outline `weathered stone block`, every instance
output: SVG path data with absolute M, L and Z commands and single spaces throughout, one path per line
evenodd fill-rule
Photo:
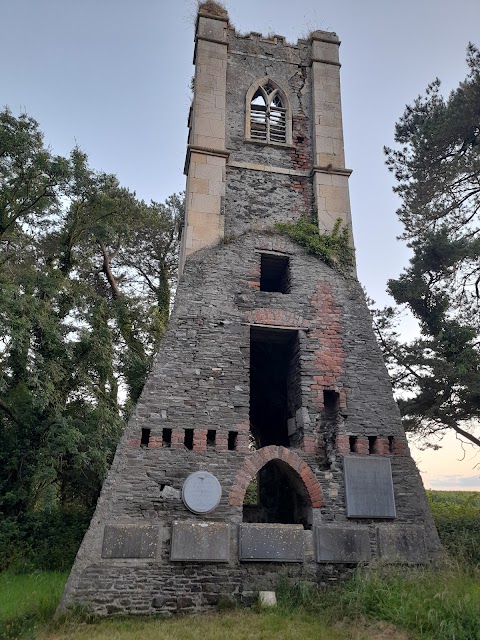
M 347 517 L 354 518 L 395 518 L 396 515 L 390 459 L 386 458 L 369 456 L 368 457 L 346 456 L 344 460 L 344 468 L 346 503 Z
M 304 562 L 304 530 L 302 525 L 265 524 L 242 524 L 239 528 L 239 556 L 241 561 L 299 562 Z
M 132 525 L 105 525 L 102 550 L 102 558 L 155 558 L 157 549 L 157 544 L 160 530 L 158 526 Z
M 371 558 L 371 552 L 369 536 L 369 530 L 365 527 L 349 527 L 323 526 L 316 526 L 314 529 L 314 539 L 316 558 L 317 562 L 322 563 L 352 563 L 369 562 Z
M 175 561 L 206 562 L 229 562 L 229 525 L 215 522 L 173 522 L 171 553 L 170 560 Z
M 411 563 L 419 564 L 427 562 L 427 553 L 426 548 L 424 527 L 416 525 L 395 525 L 391 525 L 381 526 L 377 527 L 378 552 L 382 560 L 392 563 Z

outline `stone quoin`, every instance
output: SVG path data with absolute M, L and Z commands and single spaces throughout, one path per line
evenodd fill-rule
M 340 95 L 339 39 L 335 33 L 315 31 L 308 38 L 289 45 L 282 36 L 240 35 L 229 23 L 227 11 L 210 0 L 199 6 L 195 38 L 195 75 L 186 160 L 186 218 L 182 236 L 177 295 L 169 324 L 133 416 L 128 422 L 66 586 L 60 609 L 79 602 L 101 615 L 205 611 L 226 597 L 239 603 L 251 603 L 261 591 L 275 591 L 280 578 L 329 585 L 348 575 L 359 562 L 375 561 L 418 563 L 434 558 L 440 547 L 419 474 L 411 457 L 361 287 L 353 271 L 342 274 L 275 229 L 275 222 L 315 221 L 321 233 L 331 232 L 339 218 L 352 239 L 348 183 L 350 172 L 345 166 Z M 189 489 L 185 501 L 185 481 L 198 471 Z

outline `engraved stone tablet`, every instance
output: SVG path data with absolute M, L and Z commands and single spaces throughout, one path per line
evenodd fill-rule
M 102 558 L 155 558 L 159 533 L 159 527 L 154 526 L 136 525 L 105 525 L 102 550 Z
M 220 502 L 222 491 L 221 486 L 217 478 L 213 475 L 205 471 L 198 471 L 188 476 L 184 483 L 182 491 L 182 498 L 185 505 L 192 512 L 198 514 L 208 513 L 216 508 Z
M 316 526 L 314 529 L 314 538 L 317 563 L 352 563 L 369 562 L 371 559 L 371 552 L 368 528 L 363 527 Z
M 424 528 L 417 525 L 390 525 L 377 527 L 377 537 L 379 554 L 383 561 L 394 563 L 414 563 L 416 564 L 425 563 L 427 559 Z
M 390 458 L 367 456 L 363 457 L 353 456 L 345 456 L 344 461 L 344 468 L 346 503 L 347 517 L 354 518 L 396 518 Z
M 241 524 L 240 528 L 239 541 L 239 557 L 241 561 L 304 562 L 304 530 L 302 525 L 266 524 Z
M 171 552 L 171 561 L 218 562 L 229 562 L 229 528 L 228 524 L 209 522 L 174 522 L 173 526 Z

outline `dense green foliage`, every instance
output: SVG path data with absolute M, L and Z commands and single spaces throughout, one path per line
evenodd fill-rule
M 406 429 L 425 436 L 451 429 L 470 443 L 480 446 L 477 428 L 480 415 L 480 152 L 480 52 L 470 44 L 467 56 L 469 71 L 465 80 L 446 99 L 440 94 L 440 80 L 433 81 L 424 95 L 407 108 L 395 128 L 396 149 L 386 149 L 387 164 L 397 179 L 396 191 L 403 202 L 397 214 L 404 226 L 404 238 L 414 252 L 409 265 L 398 279 L 389 281 L 389 290 L 396 302 L 409 310 L 419 323 L 421 337 L 409 343 L 402 341 L 395 329 L 397 311 L 391 308 L 375 316 L 376 330 L 399 397 L 399 404 Z
M 480 493 L 473 492 L 427 491 L 428 496 L 437 529 L 442 543 L 447 551 L 452 557 L 466 566 L 480 567 Z
M 348 273 L 353 267 L 354 252 L 350 244 L 348 228 L 342 226 L 342 220 L 338 218 L 331 233 L 320 233 L 317 225 L 306 221 L 302 219 L 292 223 L 275 223 L 275 229 L 287 235 L 305 248 L 307 252 L 319 258 L 329 265 L 344 273 Z
M 46 571 L 68 571 L 72 565 L 84 534 L 90 522 L 91 516 L 91 511 L 85 508 L 71 509 L 60 506 L 52 509 L 44 509 L 34 512 L 27 512 L 16 518 L 7 518 L 3 520 L 0 529 L 0 548 L 2 549 L 0 570 L 6 568 L 17 573 L 26 573 L 37 570 Z
M 0 538 L 2 545 L 0 569 L 23 547 L 30 549 L 35 527 L 49 538 L 55 518 L 68 530 L 72 520 L 85 521 L 81 512 L 91 513 L 125 418 L 140 393 L 155 350 L 169 317 L 170 285 L 175 275 L 179 230 L 183 216 L 183 198 L 173 195 L 165 204 L 141 202 L 113 176 L 90 170 L 85 154 L 76 147 L 68 158 L 55 156 L 45 146 L 37 123 L 26 114 L 16 118 L 7 110 L 0 112 Z M 16 548 L 4 546 L 6 541 L 18 539 Z M 71 547 L 77 544 L 78 534 L 71 538 Z M 66 552 L 64 563 L 68 563 L 72 553 Z M 57 541 L 61 546 L 62 533 L 58 531 Z M 35 526 L 35 518 L 45 524 Z

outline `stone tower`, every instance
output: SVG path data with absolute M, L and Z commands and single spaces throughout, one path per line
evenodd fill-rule
M 65 590 L 61 606 L 80 601 L 101 614 L 165 612 L 199 610 L 217 603 L 222 598 L 251 602 L 259 590 L 274 590 L 280 576 L 322 584 L 336 580 L 357 565 L 379 558 L 388 562 L 423 563 L 438 552 L 439 544 L 419 475 L 411 458 L 385 367 L 375 340 L 361 287 L 353 274 L 343 275 L 276 231 L 275 223 L 317 219 L 321 232 L 331 231 L 338 217 L 351 232 L 348 178 L 344 157 L 338 59 L 339 41 L 335 33 L 317 31 L 292 46 L 282 36 L 240 35 L 230 25 L 226 11 L 211 1 L 200 5 L 196 24 L 194 97 L 189 119 L 190 132 L 185 167 L 187 178 L 187 210 L 182 242 L 179 286 L 172 316 L 141 398 L 123 436 Z

